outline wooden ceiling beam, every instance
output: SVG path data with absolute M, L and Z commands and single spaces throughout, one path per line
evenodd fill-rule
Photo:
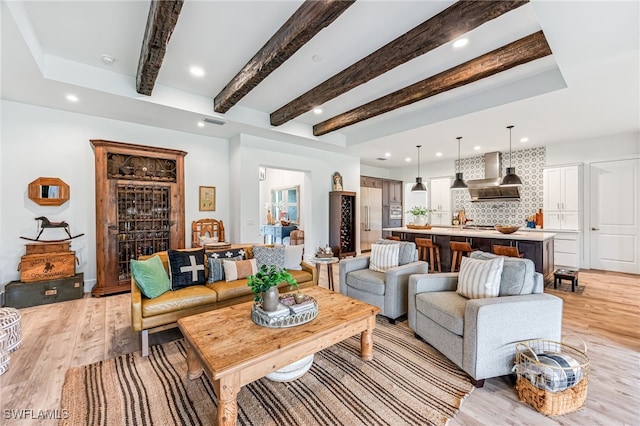
M 319 32 L 330 24 L 355 2 L 355 0 L 306 0 L 285 23 L 249 61 L 214 99 L 214 111 L 221 113 L 226 112 L 299 49 Z
M 313 126 L 313 135 L 319 136 L 366 120 L 396 109 L 428 98 L 433 96 L 471 83 L 523 64 L 553 54 L 542 31 L 539 31 L 500 48 L 433 76 L 382 97 L 344 113 L 340 114 Z
M 141 94 L 150 96 L 152 92 L 161 66 L 164 58 L 169 40 L 176 25 L 184 0 L 152 0 L 150 6 L 145 32 L 140 54 L 136 79 L 136 91 Z
M 527 3 L 529 0 L 510 0 L 484 1 L 459 1 L 376 51 L 372 53 L 270 114 L 271 125 L 279 126 L 316 107 L 356 87 L 369 81 L 400 65 L 426 53 L 498 17 Z

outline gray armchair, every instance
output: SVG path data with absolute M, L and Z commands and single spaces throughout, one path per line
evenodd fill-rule
M 340 277 L 340 292 L 345 295 L 379 307 L 383 316 L 388 317 L 392 324 L 398 318 L 407 314 L 407 293 L 409 278 L 412 274 L 428 273 L 428 264 L 423 261 L 417 261 L 417 253 L 415 243 L 411 242 L 399 242 L 388 240 L 382 240 L 377 243 L 388 244 L 400 244 L 399 265 L 384 272 L 378 272 L 369 269 L 370 258 L 366 256 L 345 259 L 341 260 L 339 265 Z
M 473 378 L 482 387 L 483 379 L 510 374 L 514 364 L 516 342 L 539 338 L 559 341 L 561 337 L 563 300 L 557 297 L 543 292 L 543 276 L 536 272 L 532 260 L 505 257 L 501 280 L 499 298 L 467 299 L 456 292 L 458 273 L 453 273 L 413 275 L 410 279 L 408 293 L 408 324 L 417 336 L 438 350 Z M 483 259 L 496 258 L 492 253 L 475 252 L 469 257 Z

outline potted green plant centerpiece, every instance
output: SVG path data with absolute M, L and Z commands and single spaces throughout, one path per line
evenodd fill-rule
M 262 303 L 262 309 L 268 312 L 276 310 L 278 306 L 279 300 L 278 285 L 283 282 L 289 283 L 291 290 L 298 287 L 298 283 L 288 271 L 284 268 L 280 268 L 275 265 L 262 265 L 256 274 L 247 277 L 247 282 L 254 294 L 254 301 L 258 303 Z
M 419 226 L 424 226 L 428 224 L 427 216 L 426 215 L 430 212 L 436 211 L 433 209 L 429 209 L 425 207 L 421 206 L 415 206 L 406 212 L 407 213 L 412 214 L 414 218 L 413 224 Z

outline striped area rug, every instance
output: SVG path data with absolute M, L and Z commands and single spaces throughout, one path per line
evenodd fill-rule
M 390 324 L 384 319 L 379 319 L 374 334 L 374 360 L 367 362 L 361 361 L 359 335 L 348 339 L 316 354 L 312 368 L 302 377 L 289 383 L 273 382 L 264 378 L 242 388 L 238 397 L 238 425 L 445 425 L 456 413 L 462 401 L 473 389 L 468 376 L 430 346 L 416 339 L 405 323 Z M 62 392 L 61 409 L 70 416 L 59 425 L 212 425 L 216 415 L 216 397 L 212 386 L 204 375 L 193 381 L 186 379 L 186 354 L 183 340 L 150 347 L 150 356 L 144 359 L 137 352 L 89 365 L 70 369 L 67 373 Z

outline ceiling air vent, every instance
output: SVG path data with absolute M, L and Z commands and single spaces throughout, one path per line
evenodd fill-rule
M 226 123 L 223 120 L 215 118 L 205 118 L 204 121 L 205 122 L 218 125 L 223 125 Z
M 383 157 L 379 157 L 375 159 L 377 159 L 377 160 L 381 161 L 385 161 L 388 159 Z

